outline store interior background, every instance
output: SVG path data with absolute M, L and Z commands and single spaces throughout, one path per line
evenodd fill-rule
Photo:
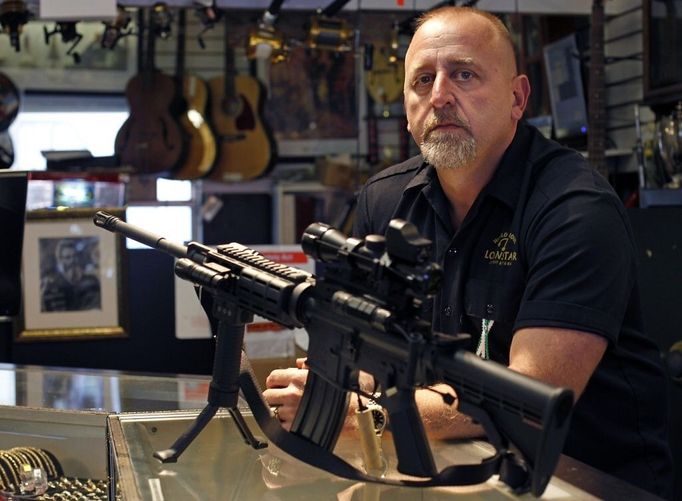
M 382 104 L 366 82 L 373 74 L 365 68 L 368 44 L 374 45 L 376 66 L 384 64 L 395 28 L 438 2 L 378 0 L 350 2 L 338 15 L 353 29 L 349 52 L 295 49 L 292 61 L 275 64 L 263 59 L 249 60 L 246 56 L 246 39 L 270 2 L 218 2 L 226 17 L 206 32 L 190 0 L 166 2 L 173 15 L 170 35 L 156 39 L 155 65 L 171 76 L 177 70 L 178 9 L 187 8 L 184 70 L 206 80 L 224 73 L 224 39 L 233 47 L 237 72 L 259 77 L 269 91 L 262 118 L 272 127 L 277 143 L 277 163 L 263 176 L 249 181 L 177 181 L 133 174 L 120 174 L 128 220 L 175 240 L 199 240 L 211 245 L 235 241 L 249 246 L 297 243 L 304 228 L 313 221 L 323 221 L 349 229 L 349 210 L 354 193 L 367 176 L 416 153 L 416 147 L 406 132 L 400 96 Z M 647 326 L 664 356 L 682 337 L 682 311 L 678 306 L 682 288 L 682 211 L 677 202 L 643 203 L 637 149 L 641 144 L 648 167 L 648 188 L 655 189 L 656 125 L 671 114 L 682 97 L 682 79 L 659 90 L 649 88 L 647 63 L 655 51 L 644 14 L 646 8 L 661 8 L 662 2 L 643 0 L 613 0 L 605 3 L 606 157 L 610 181 L 628 208 L 639 246 L 642 299 Z M 14 169 L 36 171 L 32 184 L 60 182 L 64 177 L 47 168 L 43 151 L 88 150 L 95 158 L 113 156 L 115 135 L 129 114 L 124 85 L 138 69 L 136 36 L 122 37 L 115 56 L 98 47 L 96 36 L 104 29 L 99 19 L 77 24 L 85 35 L 75 50 L 81 56 L 79 65 L 66 52 L 71 45 L 53 35 L 45 45 L 43 27 L 54 28 L 55 21 L 32 19 L 21 36 L 22 50 L 14 51 L 6 34 L 0 34 L 0 70 L 14 80 L 21 92 L 21 110 L 8 131 L 15 147 Z M 0 322 L 0 363 L 94 368 L 157 373 L 210 374 L 213 362 L 213 339 L 178 339 L 175 320 L 173 258 L 151 249 L 127 248 L 124 258 L 125 338 L 21 341 L 21 315 Z M 512 30 L 519 52 L 520 67 L 530 76 L 533 90 L 527 116 L 542 125 L 553 114 L 544 48 L 569 36 L 575 42 L 587 99 L 592 2 L 480 0 L 477 7 L 501 14 Z M 306 25 L 320 2 L 298 0 L 285 3 L 276 25 L 286 36 L 301 41 L 306 40 Z M 670 375 L 671 424 L 682 420 L 682 386 Z M 682 47 L 674 38 L 659 60 L 679 61 Z M 155 3 L 139 1 L 123 2 L 131 10 L 131 31 L 136 31 L 137 11 Z M 292 362 L 292 355 L 261 360 L 263 371 Z M 287 93 L 276 82 L 308 86 L 309 95 Z M 682 456 L 682 431 L 673 425 L 672 430 L 677 458 Z M 120 59 L 109 64 L 117 70 L 97 68 L 97 54 Z M 563 141 L 583 150 L 585 137 L 570 133 Z M 635 125 L 634 105 L 638 105 L 641 121 L 641 143 Z M 403 50 L 410 37 L 400 32 L 398 51 Z M 52 62 L 49 68 L 36 67 L 36 60 Z M 73 169 L 72 178 L 78 179 L 88 172 Z M 682 478 L 682 459 L 677 464 L 678 478 Z M 42 207 L 39 197 L 29 209 Z M 201 32 L 204 48 L 196 41 Z

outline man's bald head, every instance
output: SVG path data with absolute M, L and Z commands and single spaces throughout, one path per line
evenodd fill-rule
M 500 18 L 493 14 L 488 12 L 470 7 L 456 6 L 446 6 L 428 11 L 419 16 L 415 22 L 415 33 L 425 24 L 429 21 L 436 19 L 446 19 L 450 17 L 469 16 L 469 15 L 478 16 L 488 21 L 493 35 L 499 39 L 509 50 L 509 57 L 513 64 L 514 73 L 517 73 L 516 55 L 516 51 L 513 39 L 509 31 Z

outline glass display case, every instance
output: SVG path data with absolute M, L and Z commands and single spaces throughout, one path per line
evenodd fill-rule
M 5 484 L 11 452 L 18 451 L 14 458 L 35 466 L 54 462 L 57 471 L 45 471 L 50 481 L 46 493 L 32 498 L 46 501 L 55 499 L 132 500 L 245 499 L 285 500 L 327 499 L 371 501 L 409 499 L 435 500 L 451 499 L 454 494 L 463 499 L 507 499 L 517 497 L 494 477 L 480 485 L 445 488 L 415 488 L 359 483 L 340 478 L 307 465 L 269 444 L 267 448 L 256 450 L 247 445 L 227 411 L 220 410 L 175 463 L 161 463 L 152 456 L 155 451 L 167 449 L 184 433 L 205 405 L 210 381 L 207 376 L 147 375 L 98 370 L 27 367 L 0 364 L 0 482 Z M 563 457 L 542 499 L 656 499 L 644 492 L 567 457 Z M 488 444 L 480 441 L 434 442 L 431 446 L 438 469 L 454 464 L 476 463 L 493 452 Z M 343 432 L 334 451 L 357 468 L 363 464 L 359 439 L 353 432 Z M 396 476 L 396 459 L 390 434 L 385 434 L 382 443 L 388 476 Z M 258 436 L 261 431 L 242 400 L 238 404 L 250 429 Z M 38 452 L 54 460 L 44 461 L 36 456 Z
M 108 415 L 124 412 L 148 412 L 200 408 L 205 405 L 209 382 L 208 377 L 129 374 L 113 371 L 51 368 L 0 364 L 0 484 L 0 491 L 18 491 L 16 472 L 27 464 L 32 467 L 44 467 L 52 486 L 58 482 L 69 482 L 70 487 L 78 478 L 78 485 L 85 486 L 87 481 L 107 484 L 108 475 L 106 419 Z M 49 494 L 55 492 L 56 487 L 52 487 L 41 499 L 50 499 Z M 41 461 L 38 452 L 48 456 L 51 461 Z M 91 499 L 107 499 L 109 495 L 105 493 Z
M 355 482 L 343 479 L 307 465 L 269 444 L 267 448 L 256 450 L 246 445 L 228 412 L 219 412 L 184 452 L 176 463 L 161 463 L 152 456 L 155 451 L 167 449 L 184 432 L 197 415 L 196 410 L 164 413 L 137 413 L 112 415 L 108 417 L 110 446 L 111 480 L 117 499 L 130 500 L 146 499 L 167 501 L 197 499 L 317 500 L 322 499 L 374 501 L 383 500 L 427 500 L 464 499 L 489 500 L 517 498 L 506 485 L 493 478 L 480 485 L 443 488 L 415 488 Z M 618 494 L 620 499 L 647 498 L 646 494 L 568 458 L 562 458 L 559 469 L 545 491 L 543 499 L 577 499 L 586 500 L 603 498 L 605 492 Z M 439 469 L 452 464 L 476 463 L 493 452 L 487 443 L 478 441 L 432 442 L 433 457 Z M 335 452 L 357 468 L 363 463 L 358 438 L 351 432 L 345 432 L 338 441 Z M 387 476 L 397 476 L 395 454 L 390 436 L 384 436 L 382 444 L 387 462 Z M 246 421 L 255 434 L 260 430 L 251 415 L 244 411 Z M 570 481 L 562 480 L 563 476 L 571 477 Z M 532 498 L 529 493 L 519 498 Z

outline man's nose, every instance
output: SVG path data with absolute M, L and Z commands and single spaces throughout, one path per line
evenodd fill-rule
M 441 108 L 450 105 L 454 105 L 455 103 L 454 87 L 444 73 L 438 73 L 435 77 L 434 83 L 431 92 L 431 105 L 435 108 Z

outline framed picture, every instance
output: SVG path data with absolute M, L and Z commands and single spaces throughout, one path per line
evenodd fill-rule
M 104 231 L 93 224 L 94 209 L 34 210 L 28 213 L 25 227 L 22 261 L 23 287 L 23 312 L 22 323 L 17 339 L 21 341 L 46 340 L 68 340 L 126 336 L 124 248 L 125 240 L 121 235 Z M 106 209 L 111 213 L 123 219 L 125 212 L 121 209 Z

